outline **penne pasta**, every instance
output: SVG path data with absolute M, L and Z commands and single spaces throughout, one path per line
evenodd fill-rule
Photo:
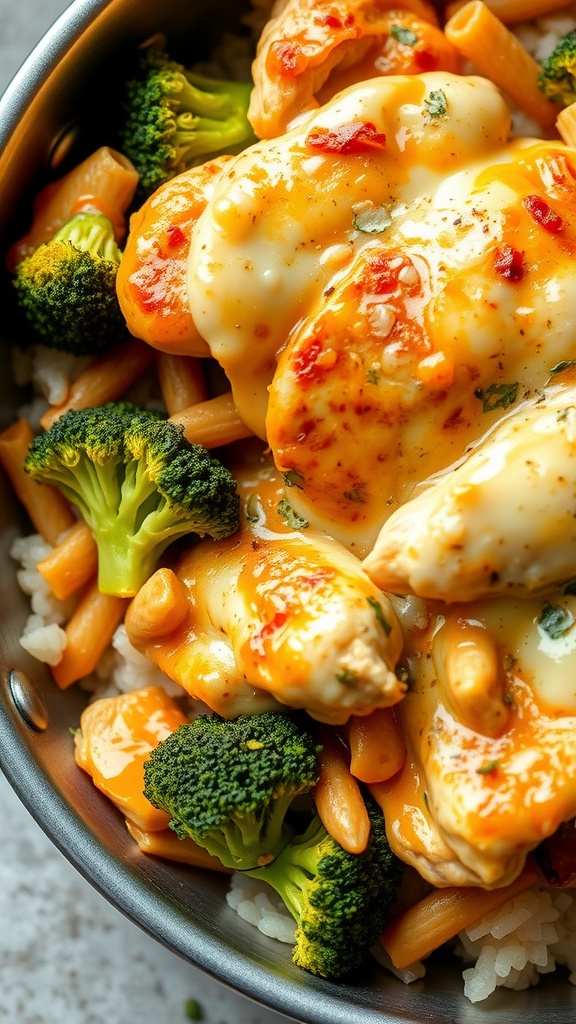
M 571 5 L 571 0 L 485 0 L 486 5 L 504 24 L 512 24 L 544 16 Z M 467 0 L 458 0 L 448 4 L 445 9 L 445 16 L 447 20 L 450 18 L 466 4 Z
M 426 957 L 435 949 L 451 939 L 460 932 L 535 884 L 539 873 L 530 861 L 515 881 L 500 889 L 489 890 L 473 887 L 467 888 L 453 887 L 435 890 L 391 921 L 381 938 L 381 943 L 396 969 L 404 969 Z
M 190 442 L 200 444 L 209 449 L 218 447 L 252 436 L 252 432 L 239 415 L 230 391 L 216 397 L 200 402 L 178 412 L 170 417 L 172 422 L 183 424 L 185 436 Z
M 405 741 L 392 707 L 376 709 L 366 716 L 353 716 L 348 723 L 348 740 L 350 748 L 350 772 L 358 780 L 368 784 L 384 781 L 390 778 L 403 767 L 406 754 Z
M 153 349 L 137 339 L 130 339 L 94 360 L 71 384 L 66 401 L 60 405 L 51 407 L 41 419 L 41 426 L 46 430 L 62 415 L 72 409 L 81 409 L 99 405 L 120 398 L 125 392 L 150 366 L 154 357 Z
M 557 129 L 563 141 L 569 146 L 576 147 L 576 102 L 569 105 L 560 111 L 556 123 Z
M 518 107 L 544 127 L 553 127 L 561 107 L 546 99 L 538 87 L 537 82 L 540 66 L 505 25 L 482 0 L 471 0 L 451 17 L 444 28 L 446 36 L 466 58 L 476 66 L 481 74 L 490 79 L 513 100 Z
M 123 619 L 128 602 L 127 599 L 100 593 L 95 580 L 87 586 L 80 599 L 76 609 L 66 626 L 66 646 L 61 661 L 51 669 L 54 680 L 60 689 L 65 689 L 73 683 L 89 675 L 94 669 L 111 640 L 116 629 Z
M 204 378 L 202 361 L 194 357 L 175 355 L 158 351 L 156 358 L 156 368 L 160 386 L 165 405 L 169 415 L 177 414 L 183 410 L 207 399 L 208 394 Z
M 82 587 L 96 574 L 98 562 L 98 552 L 92 533 L 87 523 L 82 520 L 77 522 L 62 536 L 49 554 L 37 563 L 38 571 L 50 586 L 52 591 L 57 599 L 64 600 Z
M 33 480 L 24 469 L 24 461 L 34 435 L 31 426 L 24 419 L 19 419 L 0 434 L 0 463 L 4 469 L 18 498 L 25 509 L 35 529 L 51 544 L 55 544 L 62 533 L 70 529 L 76 521 L 74 514 L 68 502 L 56 488 L 48 485 L 40 485 Z
M 364 801 L 358 783 L 351 774 L 343 744 L 332 734 L 323 729 L 318 737 L 323 749 L 319 755 L 319 777 L 313 792 L 317 812 L 325 827 L 335 840 L 349 853 L 357 854 L 366 849 L 370 834 L 370 822 Z
M 42 243 L 47 242 L 66 221 L 84 209 L 97 209 L 111 220 L 114 226 L 117 241 L 121 241 L 125 233 L 125 213 L 133 198 L 138 181 L 138 175 L 130 161 L 123 154 L 105 145 L 97 150 L 62 178 L 45 186 L 38 195 L 34 206 L 31 227 L 11 248 L 7 257 L 8 268 L 13 271 L 16 265 Z

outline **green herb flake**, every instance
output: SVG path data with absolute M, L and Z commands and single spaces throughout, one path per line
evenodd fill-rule
M 195 998 L 189 998 L 184 1005 L 184 1016 L 186 1020 L 195 1021 L 200 1021 L 204 1020 L 204 1013 L 201 1005 Z
M 429 800 L 428 795 L 426 791 L 424 791 L 423 794 L 423 800 L 426 810 L 429 810 Z
M 355 487 L 350 490 L 343 492 L 345 498 L 350 501 L 361 504 L 365 503 L 366 499 L 361 487 Z
M 379 623 L 387 637 L 392 632 L 392 626 L 385 616 L 382 608 L 378 600 L 368 596 L 367 601 L 373 610 Z
M 295 469 L 291 469 L 282 474 L 283 482 L 286 487 L 296 487 L 299 489 L 303 489 L 303 482 L 304 476 Z
M 505 409 L 514 404 L 517 398 L 518 390 L 518 382 L 513 382 L 509 383 L 493 384 L 485 389 L 476 389 L 474 393 L 477 398 L 482 402 L 482 411 L 485 413 L 493 411 L 498 408 Z
M 445 93 L 441 90 L 434 90 L 425 98 L 424 102 L 430 116 L 435 118 L 445 116 L 447 113 L 447 99 Z
M 354 685 L 358 681 L 358 677 L 356 673 L 347 669 L 343 669 L 335 675 L 336 680 L 341 683 L 345 685 Z
M 576 578 L 571 578 L 573 579 L 567 581 L 564 585 L 562 591 L 564 595 L 576 595 Z
M 494 759 L 483 763 L 481 766 L 476 769 L 477 774 L 482 775 L 487 775 L 495 773 L 499 769 L 500 765 L 498 760 Z
M 367 371 L 366 375 L 368 383 L 375 385 L 379 383 L 380 379 L 380 375 L 375 367 L 370 367 Z
M 376 205 L 370 201 L 355 205 L 357 206 L 353 207 L 353 225 L 354 229 L 366 233 L 373 234 L 380 233 L 387 229 L 392 223 L 392 218 L 390 213 L 385 205 Z
M 571 628 L 574 623 L 574 618 L 570 610 L 560 605 L 554 605 L 546 601 L 543 606 L 542 611 L 537 621 L 541 629 L 553 640 L 559 639 Z
M 554 365 L 549 371 L 551 375 L 557 374 L 576 365 L 576 360 L 563 360 Z
M 278 505 L 278 510 L 279 514 L 285 523 L 293 529 L 304 529 L 308 528 L 309 524 L 307 520 L 298 514 L 286 499 L 282 499 Z
M 390 31 L 392 37 L 402 44 L 412 47 L 415 46 L 418 41 L 418 36 L 410 29 L 397 25 L 392 25 Z

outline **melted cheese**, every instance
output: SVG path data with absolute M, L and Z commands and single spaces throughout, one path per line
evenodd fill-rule
M 193 321 L 231 380 L 236 403 L 243 418 L 259 436 L 264 437 L 268 386 L 274 372 L 277 355 L 291 331 L 334 277 L 367 242 L 367 236 L 352 230 L 353 206 L 364 201 L 409 203 L 434 190 L 449 172 L 461 166 L 466 160 L 495 152 L 507 137 L 510 115 L 496 90 L 486 81 L 436 73 L 429 75 L 379 79 L 345 91 L 315 115 L 277 140 L 260 143 L 239 156 L 223 177 L 195 229 L 190 249 L 188 291 Z M 311 126 L 331 128 L 359 120 L 368 121 L 386 135 L 386 149 L 352 157 L 314 152 L 304 142 Z M 430 119 L 423 102 L 430 91 L 445 90 L 450 94 L 451 118 Z
M 184 554 L 169 586 L 185 595 L 185 610 L 165 615 L 161 605 L 174 602 L 161 599 L 166 570 L 159 570 L 136 595 L 125 620 L 130 642 L 143 651 L 172 678 L 223 716 L 278 708 L 277 702 L 295 708 L 306 708 L 312 717 L 331 724 L 345 723 L 351 715 L 366 715 L 376 707 L 390 706 L 401 699 L 405 690 L 394 671 L 404 639 L 390 600 L 377 589 L 362 570 L 359 560 L 337 542 L 310 529 L 294 530 L 277 514 L 283 488 L 267 459 L 259 466 L 242 473 L 243 527 L 239 534 L 220 542 L 203 541 Z
M 428 489 L 399 508 L 385 523 L 373 550 L 364 561 L 364 568 L 381 589 L 451 602 L 504 593 L 527 596 L 576 576 L 576 389 L 572 376 L 557 382 L 503 418 L 462 464 L 437 479 Z
M 193 320 L 229 377 L 240 414 L 258 435 L 267 437 L 280 471 L 298 473 L 302 484 L 293 500 L 300 513 L 362 554 L 371 548 L 382 524 L 422 481 L 452 464 L 503 412 L 491 389 L 515 384 L 519 398 L 544 385 L 551 365 L 571 357 L 576 331 L 576 293 L 571 284 L 576 242 L 576 184 L 571 151 L 563 144 L 528 140 L 508 142 L 509 114 L 498 92 L 484 79 L 437 74 L 378 79 L 345 91 L 280 139 L 259 144 L 236 159 L 197 224 L 190 249 L 189 298 Z M 386 137 L 385 145 L 365 153 L 319 152 L 309 145 L 310 132 L 333 131 L 361 120 Z M 433 117 L 426 106 L 432 93 L 446 97 L 446 113 Z
M 396 712 L 404 727 L 409 753 L 403 770 L 393 779 L 378 786 L 378 798 L 386 816 L 390 835 L 397 852 L 436 885 L 479 884 L 489 888 L 506 884 L 520 872 L 527 853 L 576 813 L 576 698 L 566 690 L 566 677 L 575 678 L 575 646 L 569 651 L 560 643 L 556 659 L 549 645 L 540 643 L 542 630 L 536 623 L 543 606 L 502 598 L 496 601 L 461 606 L 450 613 L 486 625 L 498 639 L 509 714 L 498 736 L 489 736 L 464 725 L 456 714 L 443 676 L 438 639 L 446 616 L 443 609 L 432 612 L 427 629 L 411 632 L 409 660 L 412 680 L 411 690 Z M 549 673 L 562 682 L 557 690 L 550 686 L 542 701 L 537 693 Z

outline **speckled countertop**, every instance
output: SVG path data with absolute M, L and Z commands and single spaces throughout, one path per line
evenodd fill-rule
M 280 1024 L 287 1019 L 270 1011 L 263 1010 L 208 977 L 156 943 L 109 904 L 74 869 L 45 836 L 0 774 L 0 1023 L 7 1024 L 185 1024 L 187 1000 L 195 999 L 201 1007 L 205 1024 Z M 61 0 L 0 0 L 0 93 L 40 37 L 67 5 Z

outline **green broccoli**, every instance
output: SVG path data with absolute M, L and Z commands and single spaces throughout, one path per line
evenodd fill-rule
M 329 834 L 318 817 L 314 817 L 304 834 L 293 838 L 270 864 L 245 873 L 268 883 L 277 892 L 296 921 L 293 962 L 314 974 L 329 978 L 337 978 L 360 966 L 384 929 L 401 880 L 402 865 L 388 844 L 383 813 L 369 797 L 366 802 L 371 824 L 371 836 L 366 850 L 359 854 L 348 853 Z
M 19 304 L 32 328 L 48 346 L 78 355 L 98 354 L 126 335 L 126 327 L 116 295 L 116 276 L 122 253 L 115 240 L 112 222 L 102 214 L 91 212 L 74 215 L 49 241 L 41 244 L 16 266 L 13 282 Z
M 538 86 L 548 99 L 567 106 L 576 100 L 576 30 L 572 30 L 560 40 L 551 54 L 543 63 L 538 78 Z
M 189 443 L 183 435 L 183 429 L 167 420 L 162 414 L 150 412 L 125 401 L 107 403 L 100 407 L 67 411 L 45 432 L 33 440 L 25 461 L 25 469 L 37 481 L 54 485 L 78 508 L 93 532 L 98 549 L 98 585 L 101 592 L 123 596 L 133 596 L 154 570 L 161 554 L 176 537 L 191 534 L 220 538 L 233 534 L 239 527 L 239 500 L 234 479 L 228 470 L 202 446 Z
M 295 831 L 285 816 L 296 797 L 308 792 L 318 779 L 317 746 L 302 717 L 288 713 L 265 713 L 228 720 L 214 713 L 201 716 L 179 728 L 152 751 L 144 766 L 144 794 L 150 802 L 170 815 L 170 826 L 180 838 L 190 837 L 229 867 L 239 869 L 254 868 L 277 856 Z
M 120 146 L 133 163 L 140 175 L 139 192 L 144 199 L 167 180 L 214 155 L 239 151 L 256 140 L 246 116 L 253 84 L 218 80 L 195 73 L 153 46 L 144 52 L 134 76 L 126 82 L 123 122 L 120 131 Z

